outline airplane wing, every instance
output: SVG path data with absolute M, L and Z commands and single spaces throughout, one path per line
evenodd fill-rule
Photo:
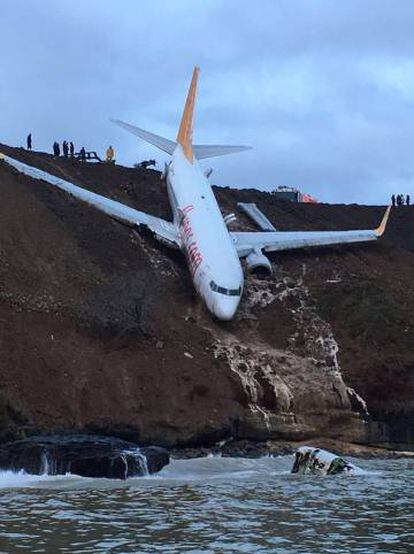
M 0 153 L 0 159 L 5 161 L 19 171 L 35 179 L 43 180 L 63 190 L 121 222 L 134 227 L 142 227 L 147 228 L 154 234 L 157 239 L 171 247 L 180 248 L 181 242 L 179 238 L 177 230 L 173 224 L 160 218 L 150 215 L 127 206 L 119 202 L 89 191 L 60 178 L 7 156 Z
M 379 227 L 373 230 L 326 231 L 309 231 L 281 232 L 277 231 L 253 232 L 230 232 L 232 237 L 239 257 L 244 257 L 256 249 L 268 252 L 320 246 L 344 244 L 376 240 L 383 235 L 388 219 L 391 207 L 389 206 L 386 211 Z

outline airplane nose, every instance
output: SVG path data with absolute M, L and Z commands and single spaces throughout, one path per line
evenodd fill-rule
M 215 303 L 213 312 L 218 319 L 227 321 L 233 319 L 239 303 L 239 298 L 231 298 L 225 297 L 216 301 Z

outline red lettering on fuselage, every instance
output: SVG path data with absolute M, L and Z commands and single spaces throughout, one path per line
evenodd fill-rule
M 194 205 L 189 205 L 181 210 L 181 216 L 179 225 L 180 229 L 180 236 L 192 275 L 193 276 L 202 262 L 203 258 L 200 252 L 197 244 L 194 239 L 194 235 L 188 215 L 194 208 Z

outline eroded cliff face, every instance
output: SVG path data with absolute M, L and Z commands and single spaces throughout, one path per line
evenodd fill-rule
M 409 207 L 393 211 L 385 240 L 375 244 L 283 253 L 270 257 L 275 269 L 273 277 L 262 281 L 248 275 L 243 300 L 235 321 L 225 323 L 214 322 L 195 295 L 181 253 L 167 250 L 149 236 L 141 235 L 52 187 L 25 177 L 0 161 L 0 433 L 3 440 L 36 430 L 77 429 L 111 433 L 146 443 L 174 446 L 211 444 L 228 438 L 259 440 L 309 440 L 318 436 L 362 443 L 391 444 L 405 448 L 413 441 L 414 368 L 414 211 Z M 1 146 L 1 151 L 107 196 L 162 217 L 170 217 L 166 193 L 158 172 L 105 165 L 88 165 Z M 298 205 L 277 201 L 270 195 L 251 190 L 218 189 L 217 194 L 223 213 L 237 210 L 236 201 L 255 201 L 279 229 L 371 228 L 378 225 L 383 207 Z M 243 215 L 238 213 L 238 228 L 253 228 Z

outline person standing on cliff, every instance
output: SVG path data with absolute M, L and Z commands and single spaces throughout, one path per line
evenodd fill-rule
M 32 135 L 30 132 L 27 137 L 27 150 L 31 151 L 32 149 Z
M 113 147 L 110 145 L 106 151 L 106 162 L 109 163 L 113 163 L 114 161 L 114 157 L 115 153 Z
M 67 141 L 65 140 L 62 145 L 62 149 L 64 157 L 66 158 L 68 157 L 69 149 Z
M 55 141 L 53 145 L 53 150 L 55 158 L 60 156 L 60 148 L 59 143 Z
M 69 145 L 69 149 L 70 157 L 73 158 L 74 156 L 74 145 L 72 141 L 71 141 Z
M 410 206 L 410 196 L 408 193 L 406 196 L 406 205 L 409 206 Z
M 395 207 L 396 203 L 395 193 L 394 195 L 393 193 L 391 198 L 392 202 L 392 206 Z

